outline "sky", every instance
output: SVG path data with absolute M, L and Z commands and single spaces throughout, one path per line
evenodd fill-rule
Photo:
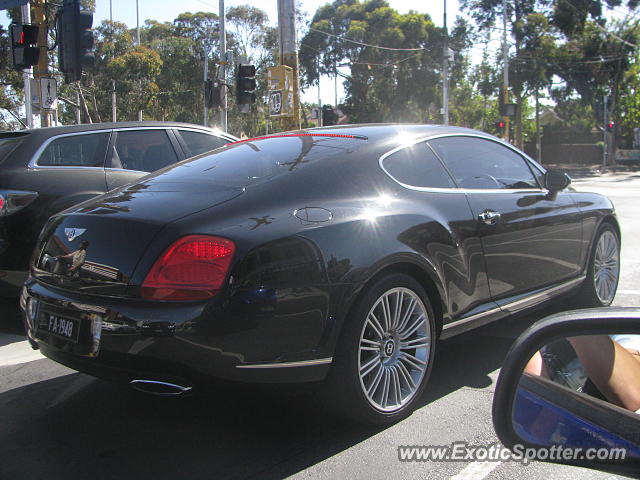
M 210 11 L 217 13 L 219 9 L 219 0 L 138 0 L 141 26 L 147 17 L 161 22 L 170 21 L 176 18 L 178 14 L 183 12 Z M 447 8 L 448 23 L 452 24 L 458 11 L 458 0 L 428 0 L 420 2 L 413 0 L 387 0 L 391 7 L 402 13 L 406 13 L 411 9 L 430 14 L 432 18 L 439 26 L 442 22 L 444 2 L 446 2 Z M 94 22 L 98 23 L 104 19 L 109 19 L 111 3 L 113 11 L 113 19 L 125 23 L 131 27 L 136 26 L 136 0 L 97 0 Z M 258 7 L 267 12 L 272 23 L 277 23 L 277 0 L 252 0 L 239 1 L 225 0 L 225 7 L 247 4 Z M 326 0 L 302 0 L 302 7 L 311 17 L 318 7 L 330 2 Z
M 136 27 L 136 2 L 138 5 L 140 26 L 144 25 L 144 20 L 151 19 L 161 22 L 171 22 L 181 13 L 203 11 L 219 12 L 219 0 L 96 0 L 96 10 L 94 14 L 94 26 L 99 24 L 103 20 L 108 20 L 113 14 L 113 20 L 125 23 L 131 28 Z M 447 22 L 450 28 L 459 12 L 457 0 L 387 0 L 391 7 L 395 9 L 400 13 L 406 13 L 411 10 L 429 14 L 436 25 L 441 26 L 443 22 L 443 12 L 445 3 L 447 10 Z M 277 25 L 277 0 L 225 0 L 225 8 L 246 4 L 258 7 L 267 12 L 272 25 Z M 333 78 L 323 77 L 320 83 L 322 103 L 334 103 L 335 91 Z M 318 7 L 330 2 L 326 0 L 301 0 L 303 11 L 307 13 L 307 19 L 310 20 Z M 317 87 L 308 89 L 302 94 L 303 102 L 318 103 L 318 91 Z M 5 12 L 0 12 L 0 24 L 7 26 L 8 22 Z M 339 79 L 337 92 L 339 101 L 343 98 L 344 92 Z M 298 32 L 299 40 L 302 35 Z

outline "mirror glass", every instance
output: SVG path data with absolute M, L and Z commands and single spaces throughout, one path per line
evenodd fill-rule
M 570 177 L 564 172 L 560 170 L 549 169 L 545 175 L 545 180 L 546 188 L 552 191 L 557 191 L 562 190 L 570 185 L 571 181 Z
M 599 456 L 590 460 L 607 462 L 621 460 L 607 455 L 625 455 L 624 461 L 630 458 L 640 458 L 640 335 L 612 334 L 606 335 L 575 336 L 560 339 L 539 348 L 525 366 L 517 388 L 512 409 L 513 430 L 524 443 L 543 447 L 560 446 L 574 449 L 565 451 L 567 455 L 586 455 L 590 451 Z

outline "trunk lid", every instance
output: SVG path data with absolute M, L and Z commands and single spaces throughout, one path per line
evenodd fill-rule
M 63 288 L 90 294 L 113 296 L 124 296 L 137 263 L 157 233 L 166 225 L 185 216 L 230 200 L 242 194 L 243 189 L 212 185 L 201 182 L 164 182 L 155 177 L 147 181 L 124 187 L 78 205 L 50 219 L 42 233 L 33 262 L 33 275 L 41 282 Z

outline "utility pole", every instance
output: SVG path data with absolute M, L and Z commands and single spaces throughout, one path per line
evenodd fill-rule
M 609 117 L 608 100 L 608 96 L 609 95 L 605 94 L 603 100 L 603 113 L 604 117 L 603 140 L 604 144 L 603 149 L 603 154 L 601 172 L 604 172 L 607 167 L 608 162 L 609 146 L 609 133 L 608 131 Z
M 299 83 L 299 74 L 296 35 L 295 14 L 295 0 L 278 0 L 278 17 L 279 37 L 281 64 L 293 68 L 293 117 L 284 117 L 282 124 L 284 130 L 294 130 L 300 128 L 300 106 Z
M 322 126 L 322 104 L 321 97 L 320 76 L 320 58 L 318 54 L 317 59 L 318 83 L 318 126 Z
M 139 12 L 139 2 L 140 1 L 136 0 L 136 19 L 137 23 L 136 34 L 137 46 L 139 47 L 141 44 L 140 35 Z M 143 110 L 139 110 L 138 113 L 138 121 L 142 121 L 143 119 Z M 140 96 L 142 96 L 142 84 L 140 81 L 139 86 L 140 92 Z
M 31 86 L 30 79 L 31 81 L 32 67 L 23 70 L 25 103 L 25 109 L 26 123 L 28 128 L 33 128 L 33 120 L 31 98 Z M 31 23 L 30 4 L 28 3 L 25 5 L 21 6 L 22 23 L 28 24 Z
M 137 46 L 141 46 L 140 36 L 140 32 L 139 13 L 139 0 L 136 0 L 136 22 L 137 20 L 136 34 Z
M 446 9 L 446 0 L 444 0 L 444 9 L 443 18 L 444 34 L 443 57 L 443 105 L 442 109 L 443 117 L 443 125 L 449 125 L 449 100 L 448 98 L 449 94 L 448 89 L 449 85 L 448 70 L 448 59 L 449 55 L 447 22 Z
M 116 84 L 114 79 L 112 79 L 112 121 L 115 122 L 117 121 L 117 105 L 116 88 Z M 109 8 L 110 14 L 110 19 L 111 35 L 113 36 L 114 31 L 113 30 L 113 17 L 112 0 L 110 0 L 110 4 Z
M 225 20 L 225 7 L 224 0 L 219 0 L 219 31 L 220 35 L 219 40 L 219 50 L 220 64 L 219 73 L 220 83 L 222 87 L 221 90 L 220 127 L 223 132 L 227 132 L 228 128 L 227 121 L 227 98 L 226 75 L 227 71 L 226 68 L 227 64 Z
M 333 63 L 334 71 L 334 93 L 335 99 L 334 97 L 335 103 L 335 108 L 337 111 L 338 107 L 338 77 L 336 64 L 335 59 Z
M 503 94 L 503 105 L 509 103 L 509 69 L 508 54 L 507 31 L 507 20 L 508 16 L 507 7 L 507 0 L 503 0 L 503 86 L 502 90 Z M 509 132 L 510 128 L 509 121 L 510 120 L 508 116 L 504 115 L 503 120 L 505 124 L 504 133 L 504 139 L 509 142 Z
M 48 25 L 45 20 L 44 4 L 46 0 L 37 0 L 33 2 L 34 4 L 35 22 L 39 28 L 37 45 L 40 51 L 39 60 L 35 75 L 34 75 L 37 81 L 37 88 L 41 88 L 40 79 L 48 76 L 48 61 L 47 38 Z M 43 109 L 41 104 L 40 116 L 42 128 L 51 126 L 51 113 Z M 41 93 L 41 103 L 43 96 L 41 91 Z
M 542 163 L 541 146 L 540 116 L 539 92 L 539 87 L 540 86 L 536 85 L 535 100 L 535 105 L 536 127 L 536 152 L 537 156 L 536 160 L 541 164 Z
M 203 95 L 204 103 L 203 101 L 204 106 L 203 111 L 203 124 L 205 127 L 209 126 L 209 111 L 207 103 L 207 93 L 208 67 L 208 53 L 205 45 L 204 50 L 204 55 L 203 78 Z

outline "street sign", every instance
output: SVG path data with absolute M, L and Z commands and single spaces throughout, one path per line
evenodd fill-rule
M 30 97 L 31 103 L 33 107 L 38 108 L 40 107 L 40 101 L 39 88 L 37 80 L 33 78 L 29 78 L 30 84 Z
M 282 97 L 282 90 L 272 91 L 269 94 L 269 116 L 280 116 L 282 113 L 282 104 L 283 106 Z
M 293 68 L 283 65 L 273 67 L 269 67 L 267 76 L 269 95 L 269 114 L 273 117 L 288 117 L 293 116 L 294 112 L 293 105 Z
M 56 109 L 57 105 L 57 86 L 55 78 L 46 77 L 42 77 L 40 80 L 40 102 L 41 108 L 46 109 Z

